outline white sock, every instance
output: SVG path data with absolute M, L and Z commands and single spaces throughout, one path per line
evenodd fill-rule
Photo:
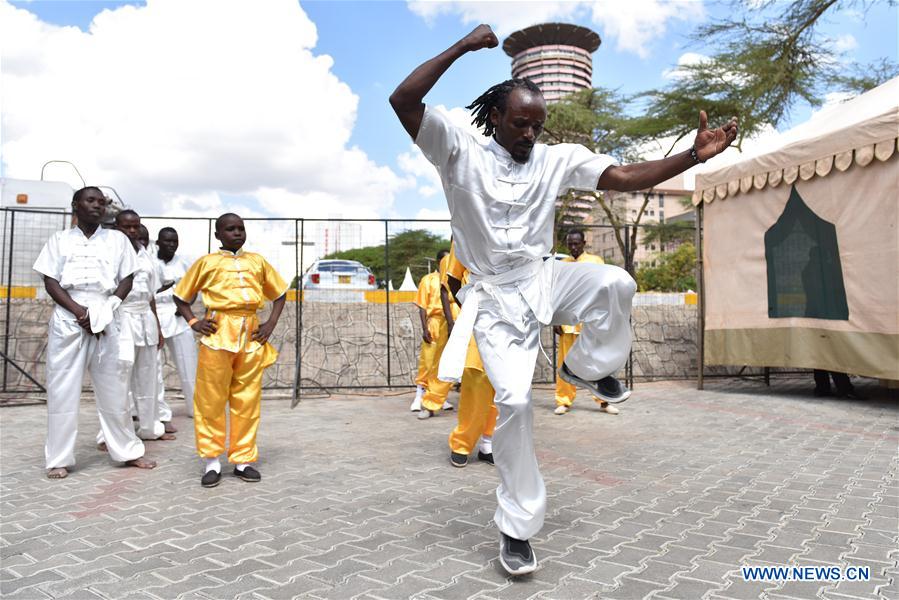
M 424 387 L 418 384 L 417 388 L 415 400 L 419 402 L 420 402 L 422 398 L 425 391 Z
M 242 464 L 238 464 L 235 466 L 235 470 L 242 472 L 245 468 L 252 465 L 252 463 L 246 463 Z
M 451 410 L 454 408 L 452 404 L 447 401 L 446 400 L 442 406 L 442 410 Z
M 205 472 L 214 471 L 221 473 L 221 465 L 219 457 L 214 457 L 210 458 L 205 458 Z
M 479 445 L 479 449 L 481 453 L 488 454 L 492 454 L 492 436 L 483 435 L 480 439 Z

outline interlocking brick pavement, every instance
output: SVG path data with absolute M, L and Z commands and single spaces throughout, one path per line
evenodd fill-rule
M 497 478 L 491 466 L 475 461 L 463 470 L 449 466 L 446 438 L 455 421 L 455 412 L 421 422 L 408 412 L 410 394 L 389 393 L 306 400 L 292 411 L 286 398 L 265 400 L 260 435 L 262 483 L 247 484 L 226 473 L 221 486 L 210 490 L 199 487 L 200 465 L 193 452 L 191 421 L 177 414 L 178 441 L 148 443 L 148 455 L 160 463 L 153 472 L 118 467 L 92 447 L 97 423 L 93 402 L 82 402 L 77 468 L 65 481 L 47 481 L 42 463 L 45 410 L 41 405 L 0 408 L 0 594 L 4 598 L 265 599 L 294 598 L 439 599 L 608 598 L 612 599 L 899 598 L 899 403 L 894 396 L 858 402 L 811 398 L 807 380 L 767 388 L 759 382 L 715 380 L 701 393 L 685 382 L 641 384 L 618 416 L 606 415 L 582 398 L 567 416 L 552 415 L 552 391 L 546 387 L 535 390 L 537 448 L 550 499 L 545 528 L 533 542 L 541 567 L 535 574 L 512 581 L 499 567 L 493 516 Z M 743 582 L 741 565 L 868 566 L 871 581 Z

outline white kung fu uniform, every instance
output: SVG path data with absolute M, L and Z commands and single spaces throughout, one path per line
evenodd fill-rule
M 185 319 L 177 313 L 173 297 L 174 285 L 156 294 L 157 314 L 165 341 L 166 346 L 175 365 L 180 380 L 187 413 L 192 418 L 194 413 L 193 401 L 198 357 L 197 344 L 192 330 Z M 180 281 L 190 266 L 181 256 L 176 255 L 167 263 L 156 257 L 157 263 L 161 270 L 161 277 L 163 284 Z M 171 421 L 172 412 L 164 398 L 163 359 L 161 351 L 157 370 L 158 400 L 161 421 Z
M 110 458 L 123 463 L 144 456 L 144 445 L 134 434 L 127 397 L 127 376 L 130 367 L 131 353 L 120 346 L 121 315 L 117 309 L 120 300 L 112 294 L 120 281 L 137 270 L 137 260 L 131 244 L 121 232 L 99 228 L 89 239 L 78 227 L 55 233 L 45 245 L 34 265 L 34 269 L 43 275 L 57 280 L 74 301 L 88 309 L 94 331 L 103 332 L 101 336 L 92 335 L 79 326 L 75 316 L 59 305 L 55 307 L 50 320 L 47 348 L 47 392 L 48 432 L 45 448 L 46 468 L 51 469 L 76 465 L 74 450 L 77 434 L 80 395 L 85 369 L 89 372 L 95 395 L 101 430 L 106 441 Z
M 132 344 L 134 355 L 134 363 L 129 375 L 130 389 L 137 409 L 138 423 L 138 436 L 145 440 L 157 439 L 165 433 L 157 406 L 157 365 L 159 333 L 157 320 L 152 311 L 150 304 L 161 284 L 155 258 L 151 256 L 147 249 L 141 247 L 137 254 L 138 269 L 135 273 L 132 290 L 124 300 L 119 310 L 122 315 L 122 344 Z
M 439 171 L 448 203 L 458 260 L 471 270 L 470 283 L 458 294 L 464 305 L 440 362 L 439 379 L 452 381 L 460 379 L 472 328 L 488 377 L 496 391 L 495 402 L 499 413 L 493 441 L 494 460 L 501 480 L 497 491 L 498 507 L 494 518 L 501 531 L 515 539 L 528 540 L 542 528 L 546 506 L 545 487 L 537 464 L 532 435 L 531 382 L 537 356 L 541 324 L 584 323 L 583 331 L 565 361 L 569 369 L 577 376 L 593 381 L 614 373 L 626 363 L 631 343 L 629 316 L 636 283 L 625 270 L 614 266 L 583 263 L 562 263 L 548 258 L 553 244 L 555 199 L 569 189 L 595 190 L 600 176 L 615 160 L 576 144 L 535 145 L 527 163 L 518 163 L 493 138 L 485 145 L 468 132 L 453 125 L 443 110 L 427 107 L 415 142 Z

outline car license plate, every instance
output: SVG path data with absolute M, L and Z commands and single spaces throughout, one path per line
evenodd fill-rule
M 351 276 L 347 275 L 339 275 L 338 280 L 339 284 L 350 284 L 351 282 Z

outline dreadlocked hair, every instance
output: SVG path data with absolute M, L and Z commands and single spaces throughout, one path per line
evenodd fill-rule
M 513 78 L 491 87 L 466 107 L 474 116 L 472 124 L 479 128 L 483 128 L 483 134 L 488 137 L 493 135 L 495 129 L 490 119 L 491 109 L 495 107 L 500 112 L 504 112 L 509 94 L 515 89 L 524 89 L 534 93 L 542 95 L 541 89 L 529 78 Z

